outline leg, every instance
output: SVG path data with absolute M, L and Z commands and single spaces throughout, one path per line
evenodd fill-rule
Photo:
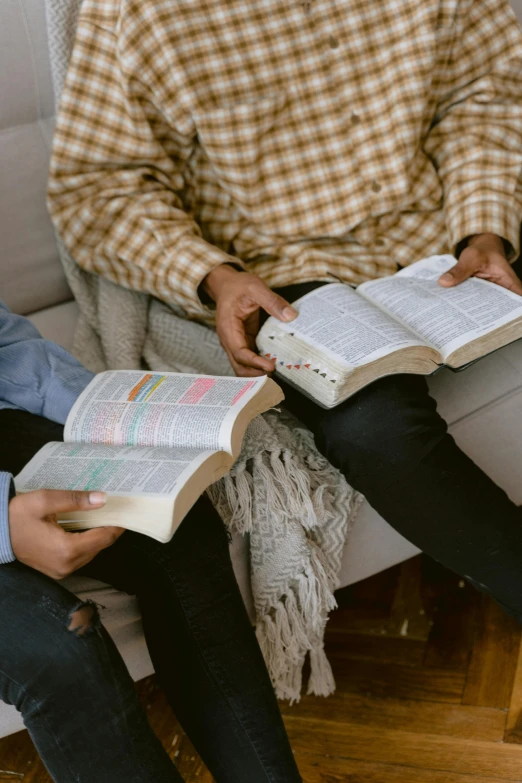
M 158 678 L 172 706 L 218 783 L 266 783 L 292 783 L 300 780 L 268 675 L 235 580 L 223 525 L 207 499 L 202 498 L 196 505 L 169 545 L 162 545 L 146 537 L 127 533 L 114 545 L 100 554 L 84 571 L 131 593 L 137 593 L 142 608 L 145 633 Z M 18 471 L 45 442 L 62 439 L 61 427 L 21 412 L 0 412 L 5 444 L 16 443 L 19 453 L 18 464 L 13 465 L 13 449 L 0 454 L 0 469 Z
M 95 606 L 83 604 L 62 586 L 40 573 L 15 562 L 0 567 L 0 699 L 17 707 L 45 764 L 56 781 L 67 783 L 81 779 L 83 783 L 182 782 L 173 764 L 150 728 L 146 716 L 137 699 L 132 681 L 120 656 L 106 630 L 102 627 Z M 2 410 L 0 414 L 0 469 L 16 474 L 46 442 L 62 439 L 62 426 L 22 411 Z
M 22 713 L 25 724 L 45 765 L 57 783 L 147 783 L 182 783 L 181 778 L 150 727 L 136 696 L 132 681 L 111 639 L 100 623 L 95 605 L 82 603 L 62 586 L 40 573 L 15 562 L 0 568 L 0 699 L 15 706 Z
M 487 591 L 522 621 L 522 515 L 506 494 L 457 447 L 428 392 L 424 379 L 411 375 L 387 377 L 367 387 L 338 407 L 329 411 L 323 410 L 289 387 L 285 388 L 290 407 L 311 429 L 323 454 L 344 473 L 350 483 L 364 494 L 373 507 L 398 531 L 425 552 Z
M 141 605 L 145 634 L 158 679 L 174 711 L 218 783 L 297 783 L 301 780 L 291 751 L 270 680 L 235 579 L 230 558 L 228 540 L 222 523 L 207 498 L 203 497 L 195 505 L 168 545 L 160 544 L 149 538 L 135 534 L 126 534 L 114 545 L 122 550 L 120 576 L 112 575 L 112 582 L 117 587 L 136 592 Z M 103 551 L 85 570 L 106 580 Z
M 7 471 L 16 476 L 22 469 L 43 446 L 49 442 L 63 440 L 63 426 L 38 416 L 22 411 L 6 409 L 8 410 L 0 410 L 0 430 L 1 434 L 0 445 L 0 471 Z

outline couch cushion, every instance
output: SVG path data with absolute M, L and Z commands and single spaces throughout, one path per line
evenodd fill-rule
M 71 298 L 59 261 L 52 226 L 45 205 L 45 193 L 53 125 L 53 100 L 47 44 L 44 4 L 41 0 L 1 0 L 0 5 L 0 233 L 2 239 L 0 254 L 0 297 L 17 312 L 26 313 L 57 304 Z
M 78 308 L 76 302 L 74 300 L 31 314 L 29 318 L 44 337 L 57 343 L 66 349 L 72 352 L 73 346 L 73 341 L 78 315 Z

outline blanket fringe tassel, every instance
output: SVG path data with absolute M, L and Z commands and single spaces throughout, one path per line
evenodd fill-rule
M 327 697 L 335 691 L 335 682 L 323 645 L 324 632 L 329 612 L 337 606 L 334 595 L 339 576 L 312 537 L 309 541 L 310 557 L 303 571 L 288 585 L 285 593 L 272 605 L 261 611 L 257 608 L 256 634 L 278 698 L 295 702 L 299 701 L 302 687 L 302 668 L 308 654 L 311 671 L 307 693 Z M 240 462 L 221 480 L 210 487 L 209 494 L 212 501 L 234 531 L 243 534 L 252 532 L 253 512 L 255 498 L 254 483 L 261 482 L 272 514 L 284 524 L 287 519 L 298 518 L 305 530 L 312 531 L 326 522 L 333 515 L 328 499 L 328 478 L 320 469 L 314 475 L 300 467 L 289 451 L 274 451 L 253 456 L 251 468 Z
M 253 460 L 252 472 L 245 463 L 238 462 L 229 474 L 209 488 L 208 493 L 217 510 L 221 509 L 231 528 L 241 534 L 250 533 L 252 529 L 253 517 L 254 478 L 263 482 L 271 513 L 284 519 L 298 518 L 304 529 L 311 530 L 322 525 L 332 517 L 332 511 L 326 497 L 329 487 L 326 479 L 319 470 L 313 486 L 309 473 L 298 465 L 292 454 L 286 451 L 275 450 L 267 454 L 256 454 Z M 269 464 L 265 460 L 267 455 Z
M 327 697 L 335 691 L 335 683 L 330 665 L 324 651 L 323 640 L 324 627 L 327 619 L 327 610 L 335 607 L 335 598 L 326 585 L 320 583 L 316 574 L 307 573 L 300 575 L 296 582 L 268 613 L 258 619 L 256 630 L 257 637 L 278 698 L 294 703 L 299 701 L 302 688 L 302 670 L 307 653 L 310 657 L 310 676 L 307 690 L 308 694 Z M 322 611 L 310 612 L 310 607 L 316 606 L 318 610 L 322 604 Z

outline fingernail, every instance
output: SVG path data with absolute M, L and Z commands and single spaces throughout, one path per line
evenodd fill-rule
M 92 505 L 101 505 L 106 503 L 107 499 L 107 494 L 103 492 L 91 492 L 89 495 L 89 503 Z
M 448 273 L 443 274 L 440 279 L 441 282 L 452 282 L 453 280 L 453 274 L 450 272 L 446 272 Z
M 294 309 L 290 307 L 285 307 L 282 314 L 284 320 L 287 321 L 293 320 L 296 317 L 297 313 Z

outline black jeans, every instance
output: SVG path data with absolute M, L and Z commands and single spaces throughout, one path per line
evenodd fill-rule
M 330 462 L 341 470 L 350 484 L 364 494 L 376 511 L 403 536 L 425 552 L 494 597 L 522 622 L 522 513 L 509 499 L 507 495 L 462 452 L 447 431 L 447 425 L 437 412 L 424 378 L 413 375 L 398 375 L 382 379 L 370 385 L 334 409 L 325 410 L 284 383 L 286 404 L 314 433 L 317 446 Z M 314 283 L 281 288 L 278 292 L 291 302 L 318 286 Z
M 158 680 L 177 716 L 218 783 L 293 783 L 301 780 L 287 738 L 274 693 L 232 570 L 227 533 L 206 497 L 200 498 L 169 544 L 161 544 L 145 536 L 127 532 L 111 547 L 98 555 L 82 572 L 138 596 L 146 639 Z M 59 783 L 180 783 L 180 776 L 148 724 L 123 661 L 93 607 L 86 606 L 59 583 L 17 562 L 0 567 L 0 699 L 17 707 L 51 776 Z M 45 442 L 62 439 L 62 428 L 39 417 L 16 411 L 0 411 L 0 469 L 16 473 Z M 83 609 L 83 629 L 69 631 L 72 616 Z

